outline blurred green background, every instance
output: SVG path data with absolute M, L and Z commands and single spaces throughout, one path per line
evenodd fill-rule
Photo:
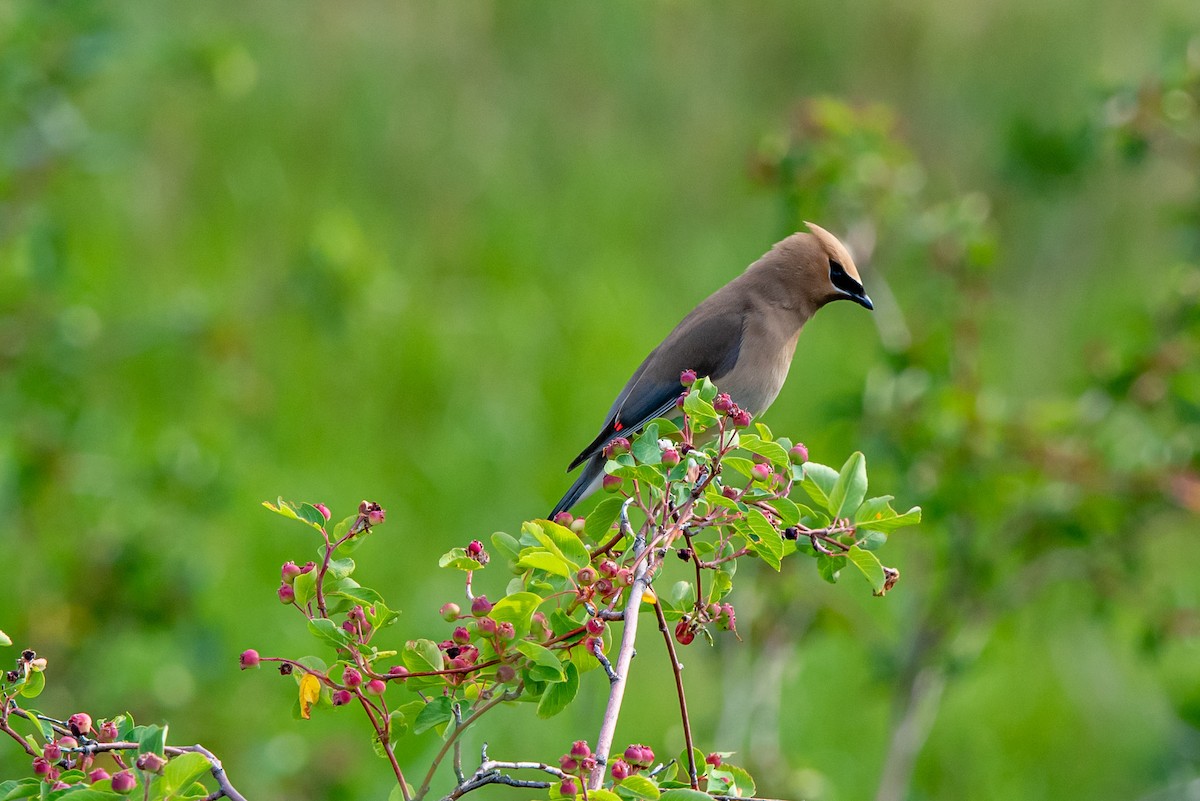
M 1188 799 L 1200 788 L 1200 542 L 1198 255 L 1200 251 L 1200 5 L 1068 1 L 736 4 L 567 2 L 128 4 L 0 1 L 0 554 L 0 629 L 51 661 L 41 710 L 170 722 L 172 741 L 207 744 L 250 798 L 384 798 L 390 777 L 352 713 L 326 710 L 310 724 L 291 720 L 294 685 L 268 672 L 238 673 L 241 649 L 297 656 L 310 650 L 308 633 L 274 598 L 280 562 L 310 559 L 313 543 L 257 505 L 276 496 L 328 503 L 340 517 L 366 497 L 388 508 L 388 522 L 356 555 L 362 582 L 380 588 L 405 615 L 391 637 L 443 636 L 435 610 L 461 588 L 434 566 L 444 550 L 544 513 L 570 482 L 561 469 L 590 438 L 627 374 L 688 309 L 809 217 L 870 253 L 863 276 L 880 312 L 836 303 L 805 330 L 788 384 L 765 420 L 835 467 L 854 449 L 866 450 L 875 488 L 926 508 L 926 523 L 893 539 L 883 554 L 903 580 L 883 601 L 852 580 L 831 587 L 800 561 L 736 589 L 744 639 L 685 651 L 699 741 L 706 750 L 734 750 L 767 796 L 815 799 Z M 595 738 L 605 687 L 592 672 L 576 705 L 548 724 L 515 707 L 472 736 L 498 758 L 554 759 L 573 738 Z M 681 731 L 659 701 L 668 675 L 657 651 L 642 659 L 617 739 L 676 753 Z M 402 764 L 424 765 L 438 745 L 431 734 L 404 741 Z M 26 758 L 0 743 L 0 776 L 25 775 Z

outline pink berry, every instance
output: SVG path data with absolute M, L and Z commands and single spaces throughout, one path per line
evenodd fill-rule
M 114 742 L 118 739 L 119 733 L 118 727 L 114 721 L 104 721 L 100 726 L 98 736 L 99 741 L 105 743 Z
M 515 637 L 515 628 L 512 622 L 506 621 L 499 622 L 497 629 L 497 636 L 504 641 L 512 641 Z
M 599 572 L 602 576 L 610 578 L 616 576 L 619 569 L 617 563 L 610 559 L 606 559 L 599 564 Z
M 516 677 L 516 670 L 510 665 L 506 664 L 502 664 L 497 667 L 496 676 L 498 682 L 503 683 L 511 683 Z
M 807 447 L 802 443 L 796 443 L 788 452 L 790 461 L 794 464 L 802 464 L 807 462 L 809 458 L 809 453 Z
M 52 766 L 50 762 L 44 757 L 39 756 L 33 760 L 32 767 L 34 774 L 40 776 L 45 776 L 50 773 Z
M 560 511 L 553 518 L 553 522 L 554 522 L 560 525 L 569 527 L 575 518 L 568 511 Z
M 88 780 L 93 783 L 111 778 L 111 775 L 104 768 L 97 768 L 88 773 Z
M 315 562 L 309 560 L 305 565 L 301 567 L 301 573 L 306 574 L 312 572 L 315 568 Z
M 397 679 L 403 679 L 409 675 L 409 671 L 404 665 L 394 665 L 389 669 L 388 674 L 390 676 Z
M 79 734 L 86 734 L 91 731 L 93 723 L 92 718 L 86 713 L 75 713 L 68 720 L 68 726 L 75 732 Z
M 720 754 L 715 752 L 707 754 L 705 761 L 706 763 L 714 767 L 720 767 L 722 763 L 722 758 Z
M 561 783 L 559 789 L 561 795 L 573 797 L 578 794 L 578 786 L 575 778 L 571 777 L 567 777 Z
M 587 633 L 594 636 L 600 636 L 604 631 L 606 627 L 606 623 L 602 618 L 594 617 L 588 620 L 585 626 Z
M 578 535 L 582 535 L 585 530 L 586 519 L 583 517 L 577 517 L 570 523 L 569 527 L 572 532 Z
M 157 773 L 161 771 L 167 762 L 166 758 L 154 752 L 149 752 L 138 755 L 135 764 L 138 769 L 152 773 Z
M 620 491 L 623 484 L 623 479 L 619 476 L 606 473 L 602 479 L 602 488 L 605 492 L 614 493 Z
M 631 775 L 631 766 L 624 760 L 619 758 L 614 760 L 611 766 L 611 773 L 614 780 L 619 781 L 626 779 Z
M 493 607 L 485 595 L 480 595 L 473 598 L 471 609 L 474 616 L 481 616 L 489 614 Z
M 662 451 L 661 460 L 662 464 L 667 467 L 670 468 L 677 466 L 681 460 L 678 451 L 674 448 L 666 448 Z
M 256 650 L 252 649 L 248 649 L 241 654 L 239 658 L 239 662 L 241 669 L 256 668 L 260 663 L 260 656 Z M 103 733 L 103 725 L 102 730 Z
M 590 586 L 595 583 L 598 578 L 597 571 L 589 565 L 584 567 L 577 571 L 575 579 L 578 585 L 583 586 Z
M 463 625 L 455 628 L 452 634 L 452 640 L 457 644 L 464 645 L 470 642 L 470 633 Z
M 296 577 L 302 574 L 302 569 L 293 561 L 285 562 L 281 569 L 281 574 L 283 582 L 289 585 L 293 584 Z
M 584 759 L 591 756 L 592 753 L 587 742 L 583 740 L 573 742 L 569 754 L 576 759 Z
M 481 635 L 488 636 L 496 634 L 498 629 L 498 625 L 496 621 L 489 617 L 478 618 L 477 628 Z
M 61 746 L 56 742 L 49 742 L 44 746 L 42 755 L 48 763 L 54 763 L 60 760 L 62 756 Z
M 123 770 L 113 775 L 112 780 L 112 789 L 116 792 L 122 794 L 128 794 L 135 788 L 137 783 L 134 774 L 128 770 Z
M 296 597 L 294 588 L 290 585 L 286 583 L 282 583 L 277 591 L 277 596 L 282 604 L 289 605 L 294 603 Z
M 366 683 L 365 689 L 368 694 L 376 696 L 382 695 L 386 689 L 386 684 L 381 680 L 377 679 L 373 679 Z
M 333 706 L 340 706 L 348 704 L 352 701 L 353 695 L 347 690 L 337 690 L 332 693 L 331 700 Z
M 680 380 L 680 384 L 686 387 L 692 386 L 697 381 L 697 374 L 695 370 L 687 369 L 681 373 Z
M 324 503 L 318 503 L 313 505 L 321 514 L 324 518 L 327 521 L 331 519 L 331 513 L 329 509 Z
M 769 465 L 765 464 L 755 464 L 751 470 L 753 480 L 761 482 L 765 482 L 769 480 L 771 476 L 771 470 Z
M 478 540 L 472 540 L 465 549 L 468 556 L 472 558 L 476 558 L 485 550 L 482 542 Z
M 674 632 L 677 640 L 681 645 L 688 645 L 695 640 L 695 632 L 687 619 L 681 619 L 677 625 Z
M 360 686 L 363 680 L 360 672 L 355 668 L 351 666 L 346 666 L 343 671 L 342 676 L 342 683 L 348 687 L 353 688 Z
M 456 603 L 446 603 L 440 608 L 439 612 L 443 620 L 447 622 L 453 622 L 457 620 L 461 614 L 461 609 Z
M 715 411 L 722 414 L 731 412 L 734 408 L 733 402 L 730 396 L 726 393 L 721 393 L 717 395 L 712 404 Z
M 749 426 L 752 420 L 752 416 L 748 411 L 739 409 L 732 417 L 735 426 L 739 428 L 744 428 Z

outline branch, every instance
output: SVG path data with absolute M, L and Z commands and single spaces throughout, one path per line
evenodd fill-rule
M 627 500 L 621 512 L 621 531 L 627 535 L 633 535 L 633 551 L 636 567 L 624 618 L 624 624 L 621 644 L 616 662 L 616 680 L 611 682 L 609 698 L 598 737 L 595 754 L 596 766 L 592 771 L 588 785 L 590 789 L 599 789 L 603 780 L 605 768 L 614 737 L 635 645 L 639 608 L 648 583 L 648 562 L 641 558 L 647 549 L 644 533 L 633 534 L 627 515 L 628 506 L 631 501 Z
M 419 801 L 428 793 L 434 774 L 452 746 L 466 729 L 481 716 L 502 702 L 516 700 L 523 689 L 523 685 L 519 685 L 512 690 L 498 695 L 477 709 L 459 725 L 456 723 L 454 729 L 434 758 L 424 778 L 420 787 L 413 798 Z

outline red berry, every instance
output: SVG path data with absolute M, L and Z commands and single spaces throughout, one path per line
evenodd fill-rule
M 313 505 L 322 515 L 327 522 L 331 517 L 331 513 L 328 507 L 322 503 L 318 503 Z
M 559 789 L 561 795 L 573 797 L 578 794 L 578 786 L 575 778 L 571 777 L 567 777 L 561 783 Z
M 333 706 L 340 706 L 348 704 L 352 701 L 353 697 L 351 693 L 347 690 L 337 690 L 332 693 L 331 700 Z
M 694 641 L 695 637 L 695 631 L 691 626 L 689 621 L 685 618 L 680 620 L 675 629 L 675 636 L 678 642 L 682 645 L 687 645 Z
M 61 746 L 56 742 L 48 742 L 43 749 L 43 757 L 50 763 L 54 763 L 60 760 L 62 756 Z
M 602 576 L 610 578 L 616 576 L 619 569 L 617 563 L 610 559 L 606 559 L 599 564 L 599 572 Z
M 719 413 L 729 413 L 735 408 L 734 404 L 728 393 L 721 393 L 717 395 L 712 404 L 715 411 Z
M 114 742 L 118 739 L 119 733 L 118 727 L 114 721 L 105 721 L 100 725 L 98 735 L 99 741 L 105 743 Z
M 510 665 L 506 664 L 502 664 L 497 668 L 496 677 L 500 683 L 511 683 L 516 677 L 516 670 Z
M 771 476 L 771 470 L 769 465 L 765 464 L 755 464 L 751 470 L 753 480 L 761 482 L 765 482 L 769 480 Z
M 98 768 L 91 771 L 88 775 L 88 780 L 93 783 L 111 778 L 110 774 L 103 768 Z
M 590 586 L 595 583 L 598 577 L 597 570 L 589 565 L 582 568 L 576 573 L 576 582 L 581 586 Z
M 560 511 L 553 518 L 553 522 L 563 526 L 569 527 L 574 519 L 573 515 L 566 511 Z
M 240 667 L 244 670 L 250 668 L 256 668 L 260 663 L 260 656 L 256 650 L 252 649 L 248 649 L 241 654 L 239 658 Z M 102 726 L 102 734 L 104 727 Z
M 624 760 L 619 758 L 614 760 L 611 766 L 611 773 L 614 780 L 619 781 L 626 779 L 631 773 L 631 766 Z
M 500 639 L 506 641 L 512 641 L 515 637 L 515 627 L 510 621 L 502 621 L 497 628 L 497 634 Z
M 619 476 L 606 473 L 602 479 L 602 487 L 605 492 L 614 493 L 620 491 L 623 484 L 623 479 Z
M 569 752 L 571 756 L 577 759 L 583 759 L 591 756 L 592 753 L 587 742 L 583 740 L 574 742 Z
M 802 464 L 808 462 L 809 456 L 807 447 L 802 443 L 796 443 L 788 452 L 790 461 L 794 464 Z
M 744 428 L 749 426 L 752 420 L 752 415 L 747 411 L 739 409 L 732 417 L 735 426 L 739 428 Z
M 464 645 L 470 642 L 470 633 L 463 625 L 455 628 L 452 634 L 452 640 L 457 644 Z
M 695 370 L 687 369 L 681 373 L 680 380 L 680 384 L 686 387 L 692 386 L 697 381 L 697 374 Z
M 301 567 L 301 573 L 306 574 L 312 572 L 315 568 L 315 562 L 309 560 L 305 565 Z
M 382 695 L 386 689 L 386 684 L 381 680 L 377 679 L 373 679 L 366 683 L 365 689 L 368 694 L 376 696 Z
M 678 452 L 675 448 L 666 448 L 662 451 L 661 460 L 662 464 L 669 468 L 677 466 L 680 461 L 680 456 Z
M 705 761 L 706 763 L 714 767 L 719 767 L 722 763 L 722 758 L 720 754 L 715 752 L 707 754 Z
M 68 718 L 68 725 L 72 730 L 78 734 L 85 734 L 91 731 L 93 723 L 91 717 L 86 713 L 77 713 Z
M 594 617 L 588 620 L 585 626 L 587 633 L 594 636 L 598 636 L 602 635 L 606 627 L 606 623 L 602 618 Z
M 473 598 L 471 609 L 474 616 L 481 616 L 489 614 L 493 607 L 485 595 L 480 595 Z
M 398 679 L 403 679 L 409 674 L 409 670 L 405 666 L 399 665 L 394 665 L 389 669 L 388 674 L 391 677 Z
M 40 776 L 45 776 L 50 773 L 52 766 L 50 762 L 45 758 L 40 756 L 33 759 L 32 767 L 34 774 Z

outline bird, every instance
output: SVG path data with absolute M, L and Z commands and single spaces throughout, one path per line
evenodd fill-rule
M 599 433 L 568 466 L 567 473 L 586 462 L 586 466 L 546 519 L 553 519 L 595 491 L 603 477 L 606 460 L 603 451 L 610 440 L 635 434 L 650 420 L 671 413 L 683 388 L 679 380 L 685 369 L 707 377 L 739 407 L 759 416 L 771 405 L 784 384 L 802 328 L 818 309 L 835 300 L 850 300 L 872 311 L 873 307 L 849 250 L 832 234 L 814 223 L 805 222 L 808 232 L 796 232 L 781 240 L 747 269 L 692 310 L 640 364 L 613 402 Z

